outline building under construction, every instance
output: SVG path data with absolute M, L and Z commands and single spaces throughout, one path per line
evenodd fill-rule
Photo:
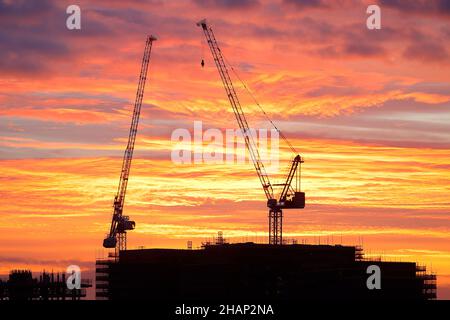
M 247 299 L 294 300 L 317 299 L 398 299 L 419 300 L 434 299 L 436 295 L 436 275 L 427 274 L 425 268 L 410 262 L 389 262 L 364 259 L 361 248 L 337 245 L 285 245 L 282 234 L 284 210 L 305 209 L 305 194 L 301 188 L 301 166 L 303 159 L 293 146 L 276 126 L 258 102 L 254 99 L 263 114 L 284 140 L 290 149 L 290 164 L 282 183 L 272 183 L 265 167 L 231 78 L 230 69 L 251 95 L 251 93 L 224 57 L 210 25 L 203 19 L 197 24 L 203 32 L 224 87 L 228 99 L 244 139 L 246 147 L 267 200 L 269 233 L 268 244 L 245 243 L 228 245 L 221 236 L 219 241 L 203 245 L 201 249 L 155 249 L 127 250 L 127 232 L 135 229 L 135 222 L 123 213 L 126 193 L 151 51 L 155 37 L 147 37 L 127 145 L 124 155 L 118 190 L 113 203 L 113 212 L 109 231 L 103 242 L 103 248 L 114 249 L 110 259 L 101 259 L 96 261 L 96 295 L 98 299 L 122 300 L 126 299 L 173 300 Z M 367 284 L 369 276 L 367 268 L 375 264 L 380 272 L 381 288 L 370 288 Z
M 118 260 L 98 260 L 96 267 L 96 295 L 98 299 L 123 300 L 129 299 L 162 300 L 218 300 L 225 301 L 230 299 L 285 300 L 335 299 L 352 300 L 388 300 L 392 299 L 423 300 L 436 298 L 436 275 L 427 273 L 425 268 L 411 262 L 391 262 L 365 259 L 360 248 L 351 246 L 294 244 L 290 245 L 273 245 L 249 243 L 228 244 L 223 242 L 205 245 L 200 249 L 146 249 L 121 251 Z M 366 269 L 371 265 L 377 265 L 381 271 L 381 289 L 368 289 L 366 282 L 369 276 Z
M 68 289 L 66 281 L 66 274 L 64 273 L 42 272 L 39 276 L 39 278 L 33 278 L 31 270 L 12 270 L 7 281 L 0 280 L 0 300 L 19 301 L 42 300 L 79 300 L 86 297 L 86 289 L 92 287 L 92 283 L 90 279 L 81 279 L 80 288 Z

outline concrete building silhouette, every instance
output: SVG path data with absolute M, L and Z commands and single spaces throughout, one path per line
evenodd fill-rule
M 423 300 L 436 298 L 436 275 L 427 273 L 426 268 L 411 262 L 393 262 L 365 259 L 361 248 L 352 246 L 330 245 L 307 245 L 303 244 L 275 245 L 248 243 L 229 244 L 223 243 L 206 243 L 201 249 L 146 249 L 121 251 L 118 260 L 100 259 L 96 261 L 96 299 L 124 300 L 131 299 L 170 300 L 249 299 L 301 300 L 316 299 L 368 300 L 373 299 L 379 300 L 394 299 Z M 381 271 L 381 290 L 369 290 L 366 283 L 369 275 L 366 268 L 371 265 L 377 265 Z

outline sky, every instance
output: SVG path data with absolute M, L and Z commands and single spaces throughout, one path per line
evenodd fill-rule
M 207 17 L 224 55 L 271 118 L 305 160 L 302 169 L 302 188 L 308 198 L 305 210 L 285 210 L 284 236 L 306 243 L 338 243 L 363 246 L 367 256 L 381 257 L 390 261 L 416 261 L 438 275 L 438 297 L 450 299 L 450 6 L 449 0 L 409 1 L 244 0 L 122 1 L 76 1 L 81 9 L 81 30 L 66 29 L 66 7 L 74 3 L 63 1 L 0 1 L 0 247 L 0 275 L 17 268 L 64 270 L 70 264 L 80 265 L 87 273 L 92 272 L 94 258 L 107 254 L 101 246 L 110 224 L 113 198 L 117 190 L 123 152 L 126 144 L 146 36 L 152 34 L 158 37 L 153 46 L 124 212 L 136 222 L 136 229 L 128 234 L 128 246 L 184 248 L 190 239 L 196 248 L 222 231 L 229 241 L 267 241 L 267 210 L 264 194 L 251 163 L 173 163 L 170 156 L 177 143 L 170 138 L 175 129 L 193 130 L 194 121 L 202 121 L 203 128 L 235 129 L 237 125 L 201 29 L 194 24 Z M 270 125 L 237 78 L 232 76 L 251 127 L 270 129 Z M 366 29 L 367 5 L 375 3 L 381 8 L 381 30 Z M 271 177 L 276 181 L 284 175 L 284 168 L 294 155 L 280 139 L 280 170 Z

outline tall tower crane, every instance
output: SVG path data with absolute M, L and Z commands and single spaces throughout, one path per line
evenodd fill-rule
M 142 63 L 138 86 L 135 101 L 133 114 L 129 134 L 128 143 L 126 148 L 124 154 L 120 178 L 117 193 L 114 199 L 112 220 L 110 230 L 103 242 L 103 246 L 106 248 L 115 248 L 117 253 L 122 250 L 125 250 L 127 245 L 126 238 L 126 231 L 135 229 L 135 222 L 130 220 L 128 216 L 123 216 L 123 210 L 126 192 L 130 171 L 136 136 L 143 97 L 148 68 L 153 41 L 157 38 L 153 36 L 147 36 L 146 43 Z
M 228 98 L 245 141 L 246 145 L 267 199 L 267 206 L 269 209 L 269 244 L 278 245 L 282 245 L 282 231 L 283 209 L 292 209 L 296 208 L 301 209 L 305 207 L 305 193 L 300 191 L 300 165 L 304 162 L 302 158 L 299 154 L 295 155 L 291 163 L 285 182 L 280 184 L 271 184 L 258 150 L 253 138 L 248 124 L 228 71 L 227 65 L 215 37 L 212 29 L 204 19 L 196 24 L 202 28 L 220 76 Z M 273 186 L 281 187 L 281 191 L 278 197 L 275 197 Z M 296 177 L 296 181 L 295 186 L 292 186 L 293 178 Z

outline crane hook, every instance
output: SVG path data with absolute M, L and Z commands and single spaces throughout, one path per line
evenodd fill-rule
M 201 62 L 202 69 L 204 67 L 205 63 L 204 64 L 204 59 L 202 59 Z

